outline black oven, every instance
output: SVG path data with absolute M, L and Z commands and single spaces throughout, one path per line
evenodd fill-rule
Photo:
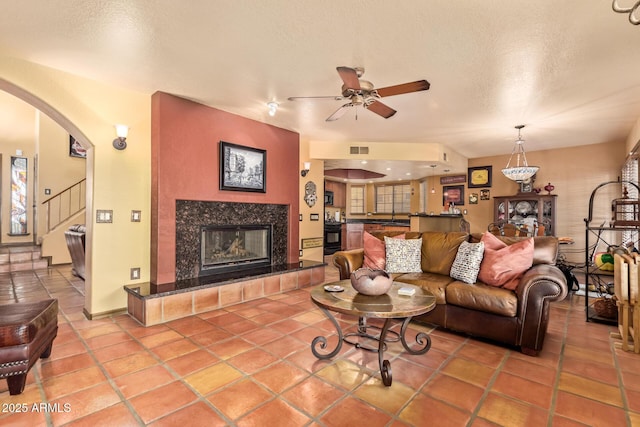
M 337 223 L 325 222 L 324 229 L 324 255 L 330 255 L 340 250 L 341 250 L 341 224 Z

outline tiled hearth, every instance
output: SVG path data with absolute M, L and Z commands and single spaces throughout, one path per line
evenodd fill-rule
M 128 313 L 143 325 L 150 326 L 225 307 L 322 283 L 325 279 L 323 263 L 301 261 L 299 265 L 283 267 L 287 271 L 277 271 L 267 274 L 253 276 L 246 279 L 239 279 L 222 282 L 203 283 L 197 279 L 164 285 L 157 285 L 146 283 L 125 286 L 128 300 Z

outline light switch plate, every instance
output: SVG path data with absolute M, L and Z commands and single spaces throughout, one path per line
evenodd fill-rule
M 44 189 L 44 194 L 47 195 L 51 195 L 51 189 L 47 188 Z
M 96 223 L 112 223 L 113 221 L 113 210 L 97 210 L 96 213 Z
M 132 280 L 136 280 L 140 279 L 140 268 L 138 267 L 134 268 L 131 268 L 130 271 L 130 279 Z
M 131 222 L 140 222 L 141 220 L 141 211 L 139 210 L 132 210 L 131 213 Z

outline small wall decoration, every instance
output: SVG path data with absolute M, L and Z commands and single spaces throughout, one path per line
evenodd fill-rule
M 311 213 L 310 216 L 310 221 L 319 221 L 319 214 L 317 213 Z
M 308 181 L 305 185 L 305 193 L 304 200 L 309 207 L 313 207 L 315 204 L 317 200 L 316 184 L 312 181 Z
M 480 200 L 490 200 L 490 190 L 486 189 L 482 189 L 484 190 L 480 190 Z
M 454 175 L 450 176 L 446 176 L 440 177 L 440 184 L 443 185 L 458 183 L 462 183 L 466 182 L 466 176 L 464 175 Z
M 472 204 L 478 204 L 479 197 L 478 193 L 470 193 L 469 198 L 469 203 Z
M 443 205 L 448 202 L 449 203 L 454 203 L 454 205 L 464 205 L 464 185 L 459 185 L 455 186 L 443 186 Z
M 301 242 L 301 248 L 304 249 L 323 247 L 323 237 L 318 237 L 314 238 L 310 238 L 302 239 Z
M 256 192 L 266 193 L 266 150 L 242 146 L 222 141 L 220 141 L 220 190 L 226 190 Z
M 74 137 L 70 135 L 69 138 L 69 156 L 72 157 L 84 158 L 86 159 L 87 154 L 85 149 Z
M 492 166 L 484 166 L 480 167 L 472 167 L 468 168 L 468 188 L 492 187 Z

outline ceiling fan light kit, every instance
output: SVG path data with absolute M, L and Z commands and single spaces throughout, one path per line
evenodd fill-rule
M 514 127 L 518 130 L 518 139 L 517 139 L 506 167 L 502 171 L 505 177 L 511 180 L 519 183 L 527 181 L 536 174 L 539 169 L 537 166 L 529 166 L 526 157 L 523 145 L 524 141 L 521 136 L 521 130 L 525 125 L 519 125 Z M 511 162 L 515 154 L 516 156 L 516 165 L 511 167 Z M 522 165 L 520 161 L 522 157 Z
M 342 117 L 347 110 L 352 107 L 362 107 L 386 119 L 394 116 L 397 111 L 386 105 L 380 101 L 380 97 L 392 96 L 421 91 L 429 89 L 430 85 L 426 80 L 422 80 L 378 89 L 375 89 L 372 83 L 361 78 L 364 73 L 364 68 L 360 67 L 351 68 L 349 67 L 341 66 L 336 68 L 339 75 L 343 82 L 341 89 L 341 96 L 314 96 L 288 97 L 290 101 L 301 99 L 327 99 L 340 100 L 347 99 L 350 101 L 343 105 L 326 119 L 326 121 L 335 121 Z

